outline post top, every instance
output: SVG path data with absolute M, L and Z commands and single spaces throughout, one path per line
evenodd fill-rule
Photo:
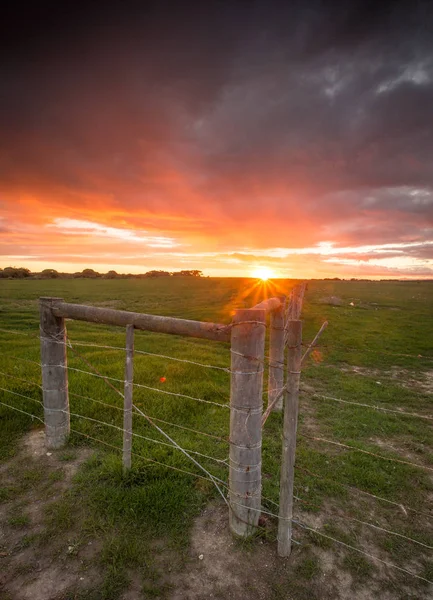
M 250 321 L 257 321 L 265 323 L 266 319 L 266 310 L 261 308 L 240 308 L 242 309 L 237 309 L 233 317 L 233 324 L 239 324 L 239 322 Z
M 274 311 L 275 310 L 279 308 L 283 305 L 282 299 L 278 297 L 275 297 L 264 300 L 252 308 L 259 309 L 264 309 L 268 312 Z

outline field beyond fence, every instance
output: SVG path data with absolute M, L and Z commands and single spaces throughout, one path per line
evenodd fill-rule
M 293 531 L 295 546 L 289 562 L 277 563 L 262 573 L 268 595 L 256 597 L 285 598 L 290 590 L 294 598 L 367 598 L 430 598 L 433 578 L 433 433 L 433 282 L 365 282 L 309 281 L 303 309 L 303 343 L 306 348 L 326 320 L 329 324 L 302 370 L 294 488 L 295 500 Z M 187 556 L 192 526 L 205 507 L 218 505 L 228 477 L 230 358 L 229 344 L 135 331 L 134 402 L 140 410 L 133 415 L 132 467 L 126 475 L 122 474 L 123 400 L 114 388 L 124 385 L 125 329 L 67 320 L 68 337 L 73 351 L 67 352 L 71 422 L 70 451 L 94 450 L 62 497 L 56 499 L 38 527 L 38 534 L 31 533 L 31 499 L 6 477 L 0 484 L 0 499 L 5 507 L 5 539 L 26 539 L 35 552 L 50 539 L 77 538 L 76 555 L 95 535 L 101 539 L 97 560 L 100 583 L 94 597 L 119 598 L 131 580 L 131 568 L 141 571 L 143 591 L 153 586 L 157 597 L 169 597 L 175 580 L 165 581 L 157 565 L 146 575 L 144 566 L 158 543 Z M 236 309 L 251 307 L 265 298 L 288 293 L 296 282 L 281 280 L 265 284 L 243 279 L 177 278 L 173 280 L 102 280 L 0 281 L 0 457 L 5 469 L 20 457 L 22 435 L 43 426 L 38 305 L 39 296 L 60 296 L 67 302 L 225 324 L 229 324 Z M 273 557 L 276 552 L 281 452 L 282 414 L 271 413 L 263 428 L 262 516 L 254 539 L 241 551 L 252 552 L 262 544 Z M 140 412 L 147 415 L 200 463 L 208 475 L 154 430 Z M 0 546 L 0 554 L 10 572 L 21 547 Z M 11 514 L 16 511 L 23 515 L 21 537 L 12 533 Z

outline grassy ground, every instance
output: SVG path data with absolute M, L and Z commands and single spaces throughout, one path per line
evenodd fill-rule
M 432 581 L 431 549 L 358 523 L 366 521 L 403 534 L 431 546 L 433 517 L 428 517 L 432 497 L 433 437 L 430 421 L 339 403 L 324 396 L 431 416 L 433 361 L 433 283 L 331 282 L 310 282 L 304 306 L 304 340 L 309 341 L 326 318 L 330 324 L 303 374 L 295 486 L 298 519 L 313 528 Z M 7 507 L 7 527 L 17 529 L 37 553 L 47 538 L 73 535 L 76 552 L 91 538 L 99 539 L 97 555 L 92 559 L 98 566 L 99 580 L 91 589 L 66 591 L 61 598 L 119 598 L 138 572 L 143 597 L 163 597 L 171 594 L 172 583 L 165 581 L 155 563 L 155 544 L 172 550 L 178 557 L 173 568 L 182 571 L 187 561 L 191 527 L 199 512 L 218 496 L 211 483 L 134 456 L 132 472 L 123 477 L 119 453 L 90 440 L 87 435 L 120 448 L 122 435 L 117 429 L 73 416 L 69 452 L 81 452 L 84 445 L 99 449 L 82 465 L 72 483 L 52 502 L 43 519 L 43 534 L 32 538 L 29 488 L 50 489 L 61 475 L 48 475 L 52 480 L 22 480 L 20 468 L 0 489 L 0 499 Z M 251 306 L 265 295 L 288 291 L 293 282 L 279 282 L 278 289 L 265 289 L 246 279 L 180 279 L 172 280 L 122 280 L 0 281 L 0 327 L 38 336 L 38 296 L 59 296 L 69 301 L 143 312 L 228 323 L 235 307 Z M 365 590 L 393 598 L 428 598 L 428 584 L 298 527 L 294 532 L 303 545 L 296 547 L 292 563 L 277 566 L 264 598 L 342 597 Z M 228 409 L 135 387 L 134 402 L 153 417 L 218 436 L 219 440 L 167 425 L 161 425 L 181 446 L 222 460 L 228 456 Z M 137 353 L 134 374 L 134 382 L 227 405 L 229 396 L 229 373 Z M 0 387 L 37 400 L 41 399 L 39 366 L 21 359 L 39 361 L 38 339 L 0 331 Z M 122 426 L 121 398 L 100 379 L 72 370 L 69 374 L 71 412 L 118 426 Z M 229 366 L 229 348 L 223 344 L 136 332 L 136 349 L 218 366 Z M 6 465 L 19 459 L 20 439 L 25 431 L 41 426 L 39 422 L 0 404 L 0 459 Z M 281 416 L 272 414 L 265 427 L 263 446 L 264 496 L 278 502 L 278 474 L 281 449 Z M 117 328 L 68 321 L 70 340 L 123 347 L 125 333 Z M 134 453 L 199 475 L 200 471 L 176 450 L 141 438 L 134 438 Z M 77 351 L 103 374 L 123 380 L 124 352 L 77 345 Z M 42 408 L 37 402 L 0 390 L 0 401 L 42 417 Z M 259 540 L 275 552 L 273 519 L 254 543 L 243 549 L 252 553 Z M 165 440 L 139 416 L 134 417 L 134 432 L 158 441 Z M 228 472 L 222 464 L 200 456 L 200 462 L 215 475 L 226 481 Z M 405 462 L 394 462 L 311 438 L 323 438 Z M 69 351 L 69 367 L 90 370 L 86 362 Z M 353 487 L 403 505 L 405 509 L 354 491 Z M 5 546 L 3 554 L 10 556 L 13 550 Z M 110 409 L 88 398 L 112 405 Z M 272 504 L 265 502 L 266 508 L 276 511 Z M 431 468 L 418 468 L 406 462 Z

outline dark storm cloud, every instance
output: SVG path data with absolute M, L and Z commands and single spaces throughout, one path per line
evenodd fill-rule
M 0 183 L 6 194 L 12 190 L 53 198 L 79 215 L 80 208 L 87 214 L 94 202 L 93 194 L 101 194 L 110 208 L 127 207 L 132 214 L 142 208 L 176 214 L 207 215 L 216 220 L 220 213 L 235 225 L 241 217 L 245 222 L 245 235 L 258 246 L 288 244 L 287 235 L 303 229 L 307 244 L 326 239 L 369 243 L 430 238 L 433 225 L 433 57 L 432 4 L 428 2 L 262 2 L 157 3 L 114 7 L 91 4 L 83 8 L 61 4 L 47 10 L 36 6 L 28 13 L 11 10 L 2 23 L 0 122 Z M 254 208 L 256 224 L 248 224 L 248 208 Z

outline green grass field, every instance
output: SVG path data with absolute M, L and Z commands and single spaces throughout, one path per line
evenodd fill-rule
M 424 546 L 433 546 L 433 480 L 433 437 L 431 420 L 338 402 L 332 398 L 432 417 L 433 367 L 433 283 L 310 281 L 303 310 L 305 344 L 312 339 L 325 319 L 330 323 L 302 375 L 295 486 L 297 519 L 312 528 L 431 581 L 433 577 L 432 550 Z M 99 421 L 122 427 L 122 399 L 99 378 L 69 370 L 70 411 L 97 421 L 71 416 L 72 433 L 67 452 L 88 445 L 96 451 L 82 467 L 68 491 L 47 510 L 45 533 L 30 541 L 36 549 L 48 539 L 73 531 L 78 545 L 96 534 L 102 541 L 97 560 L 104 582 L 97 588 L 61 598 L 120 598 L 131 576 L 131 568 L 141 573 L 144 597 L 165 597 L 169 592 L 152 563 L 152 549 L 157 540 L 181 553 L 187 551 L 191 524 L 204 506 L 220 497 L 211 482 L 173 469 L 187 470 L 196 475 L 204 474 L 178 451 L 156 442 L 166 440 L 142 418 L 134 415 L 134 432 L 151 439 L 133 438 L 133 469 L 123 477 L 120 453 L 85 436 L 122 448 L 122 432 Z M 295 282 L 282 280 L 270 290 L 244 279 L 161 279 L 151 280 L 92 280 L 0 281 L 0 327 L 11 332 L 0 331 L 0 460 L 6 465 L 18 454 L 23 433 L 43 424 L 3 405 L 7 404 L 42 418 L 40 375 L 39 357 L 38 296 L 56 296 L 72 302 L 228 324 L 235 308 L 252 306 L 267 294 L 287 292 Z M 295 547 L 296 583 L 290 561 L 269 586 L 269 598 L 314 598 L 335 597 L 322 581 L 324 556 L 333 552 L 336 571 L 349 574 L 352 590 L 367 588 L 394 598 L 428 598 L 429 584 L 339 545 L 318 534 L 296 526 L 295 535 L 302 545 Z M 133 401 L 183 447 L 222 460 L 228 458 L 228 409 L 137 387 Z M 229 403 L 229 373 L 147 354 L 135 354 L 134 383 L 222 404 Z M 229 367 L 229 345 L 136 331 L 135 350 L 222 367 Z M 281 446 L 281 415 L 272 414 L 264 429 L 263 454 L 263 506 L 272 513 L 278 510 L 269 500 L 277 503 Z M 69 367 L 89 371 L 88 361 L 102 374 L 123 380 L 124 351 L 76 345 L 80 356 L 68 351 Z M 70 341 L 122 347 L 126 333 L 119 328 L 67 321 Z M 0 501 L 19 505 L 15 524 L 26 533 L 28 507 L 20 502 L 21 486 L 0 486 Z M 254 543 L 264 542 L 275 553 L 275 524 L 272 517 L 244 552 L 254 552 Z M 198 460 L 215 476 L 227 481 L 227 466 L 199 455 Z M 421 545 L 358 522 L 362 520 L 417 540 Z M 166 423 L 171 423 L 216 436 L 211 438 Z M 354 450 L 333 445 L 318 438 L 352 446 Z M 381 497 L 376 499 L 357 490 Z M 292 596 L 286 596 L 289 584 Z

